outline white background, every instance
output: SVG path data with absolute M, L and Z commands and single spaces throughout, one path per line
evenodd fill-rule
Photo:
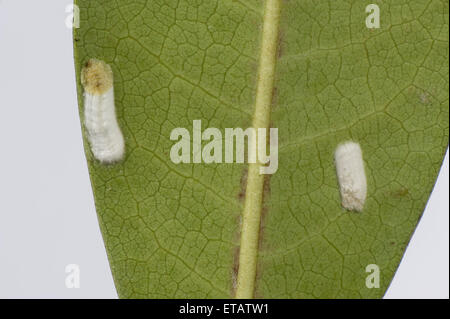
M 64 11 L 71 0 L 0 0 L 0 246 L 0 298 L 117 298 L 97 221 L 87 168 L 83 150 L 77 103 L 73 56 L 72 33 L 64 24 L 68 14 Z M 423 217 L 415 233 L 393 282 L 386 294 L 386 298 L 449 298 L 449 160 L 447 155 L 439 179 Z M 80 268 L 80 289 L 68 289 L 65 285 L 65 267 L 69 264 L 78 264 Z

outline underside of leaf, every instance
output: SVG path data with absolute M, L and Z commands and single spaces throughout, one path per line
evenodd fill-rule
M 169 0 L 137 1 L 75 0 L 80 9 L 80 28 L 74 31 L 75 55 L 81 120 L 84 119 L 83 91 L 80 76 L 83 65 L 92 58 L 104 61 L 112 67 L 117 118 L 125 139 L 125 159 L 112 165 L 105 165 L 94 158 L 87 139 L 84 124 L 85 147 L 100 225 L 119 297 L 125 298 L 381 298 L 393 276 L 432 190 L 448 141 L 448 2 L 444 0 L 403 0 L 373 1 L 380 6 L 381 24 L 379 29 L 367 29 L 365 1 L 291 0 Z M 278 128 L 279 168 L 272 176 L 259 175 L 260 164 L 175 164 L 170 160 L 171 131 L 176 128 L 192 130 L 193 120 L 201 120 L 204 128 Z M 342 209 L 334 156 L 336 146 L 347 141 L 357 142 L 362 150 L 367 181 L 367 197 L 361 213 Z M 380 270 L 380 288 L 371 289 L 366 286 L 366 266 L 376 264 Z

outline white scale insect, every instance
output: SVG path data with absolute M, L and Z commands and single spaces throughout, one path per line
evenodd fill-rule
M 354 142 L 345 142 L 337 147 L 335 154 L 335 159 L 338 181 L 339 181 L 342 205 L 345 209 L 352 211 L 357 211 L 361 212 L 363 209 L 367 193 L 367 184 L 361 148 L 359 144 Z
M 111 164 L 119 161 L 123 158 L 125 151 L 125 142 L 116 117 L 114 97 L 113 78 L 113 73 L 111 67 L 104 62 L 96 59 L 90 59 L 86 64 L 81 73 L 81 81 L 84 88 L 84 123 L 87 130 L 87 137 L 94 157 L 104 164 Z

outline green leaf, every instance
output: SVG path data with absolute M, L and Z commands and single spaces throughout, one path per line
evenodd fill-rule
M 79 76 L 84 63 L 91 58 L 103 60 L 113 68 L 117 118 L 126 142 L 125 160 L 113 165 L 105 165 L 94 159 L 86 138 L 85 147 L 99 220 L 118 294 L 123 298 L 217 298 L 242 297 L 282 298 L 382 298 L 392 278 L 431 192 L 448 143 L 449 110 L 448 103 L 448 0 L 389 0 L 385 1 L 337 0 L 137 0 L 133 1 L 77 0 L 80 11 L 80 28 L 75 30 L 74 39 L 80 115 L 84 119 L 83 90 Z M 181 126 L 192 132 L 192 120 L 202 120 L 203 128 L 272 127 L 279 129 L 279 170 L 270 177 L 257 174 L 259 164 L 174 164 L 170 159 L 170 132 Z M 361 213 L 347 211 L 342 208 L 333 155 L 338 144 L 348 139 L 360 143 L 366 167 L 368 194 L 364 209 Z M 365 8 L 371 2 L 380 6 L 381 28 L 367 29 Z M 375 263 L 380 269 L 380 289 L 366 288 L 366 267 Z

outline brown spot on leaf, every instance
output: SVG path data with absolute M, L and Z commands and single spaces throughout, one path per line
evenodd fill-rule
M 396 190 L 391 193 L 392 196 L 396 198 L 401 198 L 407 196 L 409 194 L 409 190 L 406 188 L 401 188 L 397 190 Z
M 242 173 L 240 183 L 240 191 L 238 195 L 238 199 L 242 202 L 244 202 L 246 193 L 247 180 L 248 174 L 248 167 L 245 167 Z
M 82 70 L 81 75 L 81 81 L 85 91 L 91 94 L 95 95 L 99 95 L 103 94 L 111 88 L 113 84 L 113 75 L 111 67 L 103 61 L 95 59 L 90 59 Z
M 235 296 L 237 287 L 237 280 L 239 268 L 240 247 L 241 246 L 236 246 L 234 250 L 233 260 L 232 279 L 232 287 L 231 296 Z

